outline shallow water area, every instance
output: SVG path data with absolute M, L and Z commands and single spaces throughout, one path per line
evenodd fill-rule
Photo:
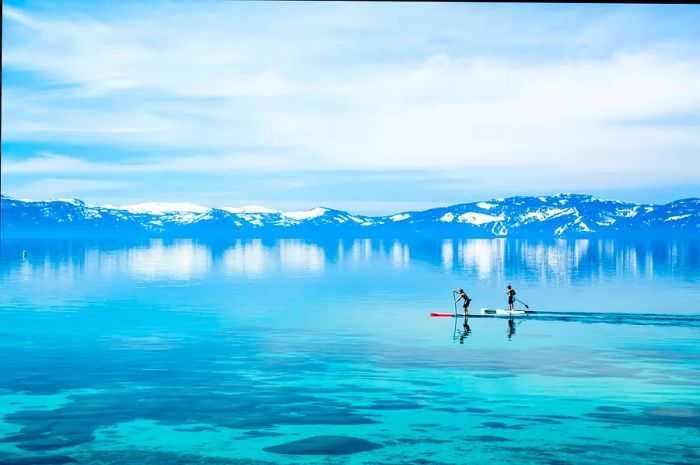
M 415 464 L 508 463 L 624 463 L 697 463 L 700 458 L 700 306 L 700 243 L 691 242 L 459 240 L 415 241 L 342 240 L 317 243 L 298 240 L 214 242 L 152 240 L 141 242 L 80 242 L 3 241 L 0 252 L 0 371 L 0 463 L 112 464 L 187 463 L 410 463 Z M 513 284 L 520 298 L 540 314 L 510 322 L 505 318 L 428 318 L 429 311 L 453 312 L 452 290 L 463 287 L 474 300 L 473 308 L 504 306 L 506 284 Z

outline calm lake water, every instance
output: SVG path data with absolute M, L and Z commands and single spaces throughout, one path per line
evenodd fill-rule
M 360 464 L 569 463 L 584 464 L 619 463 L 679 464 L 700 462 L 700 242 L 676 242 L 467 240 L 409 241 L 347 240 L 316 243 L 299 240 L 213 242 L 152 240 L 141 242 L 28 242 L 4 240 L 0 252 L 0 463 L 163 464 L 236 464 L 293 463 Z M 544 314 L 516 320 L 511 328 L 506 319 L 428 318 L 429 311 L 453 312 L 452 290 L 462 287 L 473 297 L 472 309 L 506 306 L 505 286 L 512 283 L 522 301 Z

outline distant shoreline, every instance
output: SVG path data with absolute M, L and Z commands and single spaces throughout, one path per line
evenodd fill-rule
M 334 238 L 465 238 L 482 239 L 499 238 L 546 239 L 569 238 L 700 238 L 700 198 L 681 199 L 664 205 L 638 204 L 613 200 L 604 200 L 588 195 L 572 194 L 547 196 L 499 198 L 419 211 L 408 211 L 377 217 L 359 215 L 320 206 L 306 211 L 283 212 L 257 207 L 206 208 L 191 204 L 141 204 L 127 207 L 91 206 L 77 199 L 38 201 L 19 200 L 3 195 L 1 200 L 2 238 L 140 238 L 151 237 L 174 238 L 306 238 L 311 239 Z

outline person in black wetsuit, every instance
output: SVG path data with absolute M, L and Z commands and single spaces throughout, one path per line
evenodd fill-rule
M 464 301 L 463 305 L 464 315 L 467 316 L 468 314 L 468 308 L 471 301 L 471 300 L 467 295 L 463 289 L 459 289 L 459 291 L 453 291 L 453 293 L 455 293 L 459 294 L 459 297 L 454 301 L 457 302 L 463 299 Z

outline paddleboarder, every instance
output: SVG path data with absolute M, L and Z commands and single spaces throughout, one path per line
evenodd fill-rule
M 455 293 L 459 294 L 459 297 L 454 301 L 455 303 L 463 299 L 464 300 L 463 307 L 465 316 L 468 315 L 468 308 L 471 301 L 471 300 L 467 295 L 463 289 L 459 289 L 459 291 L 453 291 L 453 293 Z
M 516 295 L 516 291 L 509 285 L 507 286 L 507 291 L 505 292 L 508 297 L 508 301 L 509 309 L 510 311 L 514 311 L 514 296 Z

